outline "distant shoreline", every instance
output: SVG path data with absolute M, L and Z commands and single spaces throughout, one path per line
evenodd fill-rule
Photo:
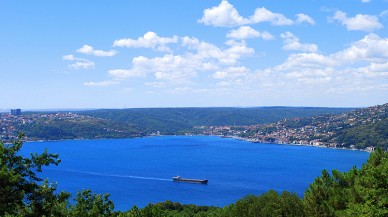
M 330 147 L 324 146 L 320 146 L 304 144 L 286 143 L 280 143 L 270 142 L 272 143 L 266 142 L 254 141 L 254 140 L 247 138 L 240 137 L 236 136 L 232 136 L 214 135 L 198 135 L 201 136 L 214 136 L 222 138 L 227 138 L 244 141 L 252 143 L 271 144 L 280 145 L 299 146 L 303 146 L 321 148 L 325 148 L 338 150 L 342 150 L 359 151 L 371 153 L 372 152 L 364 149 L 355 149 L 343 147 L 343 148 Z
M 197 134 L 193 134 L 191 135 L 149 135 L 137 137 L 128 137 L 106 138 L 82 138 L 66 139 L 44 140 L 40 139 L 34 140 L 23 140 L 23 142 L 51 142 L 68 141 L 72 141 L 93 140 L 98 140 L 119 139 L 133 139 L 151 137 L 157 137 L 178 136 L 188 136 L 186 137 L 195 136 L 216 137 L 225 138 L 244 141 L 252 143 L 271 144 L 279 145 L 300 146 L 312 147 L 321 148 L 325 148 L 338 150 L 342 150 L 359 151 L 371 153 L 372 152 L 364 149 L 360 149 L 344 148 L 346 147 L 341 148 L 322 146 L 311 145 L 305 144 L 283 143 L 269 142 L 264 142 L 256 141 L 252 139 L 235 136 L 213 135 Z M 9 144 L 13 142 L 11 142 L 7 142 L 4 144 Z

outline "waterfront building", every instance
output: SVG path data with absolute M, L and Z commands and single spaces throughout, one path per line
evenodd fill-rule
M 12 115 L 16 116 L 21 115 L 21 109 L 11 109 L 11 115 Z

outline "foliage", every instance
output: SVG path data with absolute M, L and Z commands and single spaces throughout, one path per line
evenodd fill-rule
M 133 126 L 129 124 L 119 123 L 113 121 L 93 118 L 89 117 L 82 116 L 82 118 L 72 119 L 38 119 L 34 122 L 29 124 L 24 124 L 17 126 L 17 130 L 23 132 L 31 139 L 55 140 L 66 139 L 78 139 L 87 138 L 91 139 L 102 138 L 118 138 L 140 136 L 137 129 Z
M 57 213 L 57 208 L 66 207 L 66 202 L 69 197 L 69 194 L 62 192 L 59 194 L 54 194 L 57 186 L 50 184 L 46 180 L 41 184 L 42 179 L 38 177 L 36 173 L 41 172 L 43 167 L 52 164 L 58 165 L 60 161 L 57 154 L 49 154 L 46 149 L 41 155 L 35 154 L 31 154 L 30 159 L 18 155 L 23 143 L 19 140 L 11 144 L 0 143 L 0 215 L 10 214 L 11 215 L 36 216 L 37 212 L 40 216 L 44 215 L 48 216 Z
M 43 180 L 42 178 L 38 177 L 37 173 L 42 172 L 43 166 L 58 165 L 60 161 L 57 154 L 50 154 L 46 149 L 41 155 L 33 154 L 28 158 L 19 155 L 19 152 L 22 147 L 21 136 L 20 139 L 9 144 L 0 143 L 0 216 L 22 216 L 26 217 L 45 216 L 61 217 L 62 216 L 111 216 L 114 205 L 108 198 L 107 194 L 103 196 L 94 194 L 89 190 L 85 190 L 78 193 L 74 205 L 70 205 L 69 200 L 70 194 L 66 192 L 62 192 L 56 193 L 56 184 L 49 183 L 47 179 Z
M 148 133 L 158 131 L 165 135 L 181 133 L 190 130 L 195 126 L 214 126 L 237 125 L 235 126 L 251 125 L 274 122 L 285 118 L 298 117 L 303 117 L 317 115 L 325 113 L 336 114 L 351 110 L 343 108 L 320 108 L 298 107 L 263 107 L 241 108 L 229 108 L 221 107 L 219 108 L 149 108 L 127 109 L 112 109 L 98 110 L 79 112 L 81 114 L 93 117 L 102 118 L 112 120 L 117 122 L 133 124 L 143 131 Z
M 307 216 L 388 216 L 388 152 L 384 152 L 382 148 L 378 148 L 375 152 L 371 154 L 367 163 L 359 170 L 355 168 L 349 171 L 344 173 L 334 170 L 331 176 L 325 169 L 322 173 L 322 176 L 315 179 L 315 180 L 305 192 L 304 203 Z
M 304 213 L 302 201 L 296 194 L 285 191 L 280 195 L 274 190 L 271 190 L 266 193 L 259 196 L 249 195 L 239 200 L 234 204 L 230 205 L 227 209 L 227 216 L 255 216 L 259 217 L 276 216 L 290 216 L 301 217 L 305 216 Z
M 109 194 L 102 195 L 100 194 L 96 194 L 92 193 L 92 191 L 88 189 L 77 193 L 77 197 L 75 198 L 76 204 L 71 207 L 71 216 L 108 216 L 112 215 L 112 212 L 114 208 L 114 206 L 113 202 L 108 199 L 109 195 Z
M 378 121 L 369 125 L 361 125 L 354 127 L 341 130 L 337 131 L 338 136 L 336 137 L 336 141 L 341 144 L 347 147 L 354 144 L 358 148 L 364 148 L 370 146 L 376 146 L 374 147 L 380 146 L 387 150 L 388 150 L 388 119 L 387 117 L 379 121 Z

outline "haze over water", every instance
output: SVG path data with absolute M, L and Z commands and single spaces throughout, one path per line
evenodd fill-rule
M 74 195 L 77 191 L 90 188 L 96 193 L 110 193 L 110 198 L 114 201 L 116 210 L 128 210 L 134 205 L 142 207 L 148 204 L 170 200 L 187 204 L 225 206 L 248 194 L 260 194 L 272 189 L 280 192 L 284 190 L 295 192 L 301 197 L 310 183 L 321 174 L 322 169 L 346 171 L 356 165 L 358 169 L 367 159 L 369 154 L 365 152 L 328 149 L 311 147 L 253 143 L 231 139 L 205 136 L 164 136 L 129 139 L 83 140 L 75 140 L 48 142 L 26 142 L 21 153 L 41 152 L 46 148 L 52 153 L 59 153 L 59 157 L 62 161 L 58 167 L 52 166 L 45 168 L 42 176 L 47 177 L 52 181 L 58 182 L 58 189 L 68 191 Z M 189 178 L 208 179 L 209 185 L 182 183 L 172 182 L 172 177 L 178 175 Z

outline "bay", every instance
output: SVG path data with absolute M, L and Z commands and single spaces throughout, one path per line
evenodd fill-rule
M 48 177 L 50 181 L 58 183 L 58 190 L 65 190 L 75 195 L 78 190 L 89 189 L 96 193 L 110 193 L 110 199 L 114 201 L 116 210 L 128 210 L 134 205 L 143 207 L 150 203 L 162 202 L 168 200 L 185 204 L 224 206 L 232 203 L 248 194 L 260 194 L 272 189 L 280 192 L 285 190 L 294 192 L 302 197 L 305 190 L 324 169 L 346 171 L 357 165 L 358 169 L 367 160 L 369 153 L 357 151 L 298 146 L 254 143 L 227 138 L 207 136 L 162 136 L 131 139 L 81 140 L 50 141 L 44 142 L 29 142 L 24 144 L 21 154 L 26 155 L 32 152 L 42 153 L 46 147 L 52 153 L 57 153 L 62 161 L 59 166 L 50 166 L 45 168 L 41 177 Z M 171 178 L 177 175 L 188 178 L 209 179 L 208 185 L 173 182 Z

